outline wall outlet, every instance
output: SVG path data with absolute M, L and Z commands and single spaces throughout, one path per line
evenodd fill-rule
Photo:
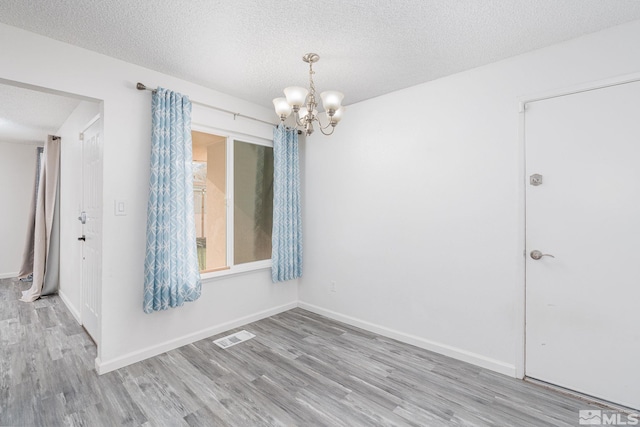
M 330 291 L 332 292 L 336 292 L 336 283 L 335 281 L 331 281 L 330 286 Z

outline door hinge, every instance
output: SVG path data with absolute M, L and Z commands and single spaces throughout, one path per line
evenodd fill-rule
M 81 132 L 79 134 L 79 139 L 80 141 L 84 141 L 84 134 L 85 133 Z

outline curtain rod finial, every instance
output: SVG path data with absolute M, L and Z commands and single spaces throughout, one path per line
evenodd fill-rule
M 145 90 L 147 89 L 145 85 L 139 82 L 136 84 L 136 88 L 139 90 Z

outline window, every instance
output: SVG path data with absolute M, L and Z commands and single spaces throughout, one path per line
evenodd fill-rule
M 234 144 L 234 263 L 239 264 L 263 260 L 271 258 L 271 248 L 273 200 L 273 148 L 264 146 L 252 144 L 236 140 Z
M 270 266 L 273 201 L 273 149 L 270 141 L 249 141 L 245 138 L 228 137 L 192 130 L 194 183 L 194 205 L 199 267 L 202 273 L 243 271 Z

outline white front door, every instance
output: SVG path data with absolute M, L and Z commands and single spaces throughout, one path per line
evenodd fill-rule
M 640 407 L 640 82 L 634 82 L 528 103 L 525 112 L 526 175 L 526 351 L 525 372 L 527 376 L 632 408 Z M 531 252 L 535 250 L 552 255 L 533 260 Z M 532 185 L 530 181 L 533 174 L 541 175 L 541 185 Z
M 100 298 L 101 277 L 102 232 L 102 123 L 98 115 L 87 126 L 82 135 L 82 196 L 83 210 L 86 216 L 86 220 L 83 226 L 82 279 L 82 311 L 81 315 L 83 325 L 87 331 L 98 344 L 99 340 Z

